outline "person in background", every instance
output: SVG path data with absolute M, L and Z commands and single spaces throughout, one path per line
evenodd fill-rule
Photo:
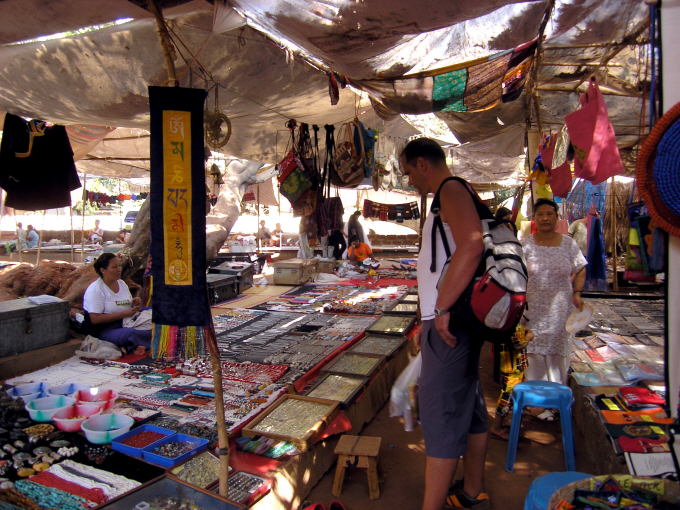
M 16 233 L 17 237 L 16 246 L 16 251 L 23 251 L 26 247 L 26 232 L 23 228 L 22 222 L 17 222 Z
M 260 220 L 260 227 L 258 231 L 258 238 L 260 242 L 260 246 L 269 246 L 271 239 L 272 239 L 272 235 L 269 229 L 267 228 L 264 220 Z
M 584 286 L 586 260 L 575 241 L 569 237 L 556 232 L 558 217 L 558 208 L 556 202 L 541 197 L 534 205 L 534 219 L 537 231 L 522 241 L 528 273 L 527 300 L 527 317 L 535 338 L 527 347 L 528 365 L 526 372 L 526 380 L 543 380 L 566 384 L 571 348 L 571 338 L 565 327 L 568 316 L 575 308 L 583 309 L 583 301 L 581 296 Z M 538 417 L 547 420 L 554 419 L 553 413 L 547 409 Z
M 347 223 L 347 238 L 351 240 L 352 239 L 356 239 L 363 243 L 369 244 L 364 233 L 363 227 L 358 219 L 361 215 L 361 211 L 356 210 L 350 217 Z
M 122 260 L 113 253 L 104 253 L 94 262 L 94 268 L 99 278 L 90 284 L 85 293 L 83 301 L 83 309 L 88 312 L 91 323 L 94 329 L 93 333 L 96 337 L 114 344 L 126 351 L 138 355 L 143 354 L 150 348 L 151 330 L 142 330 L 122 327 L 123 319 L 135 316 L 141 309 L 141 298 L 133 298 L 127 285 L 121 278 L 122 270 Z
M 587 218 L 581 218 L 574 221 L 569 225 L 568 232 L 569 236 L 573 238 L 576 242 L 584 256 L 587 256 L 587 245 L 588 237 Z
M 512 224 L 512 212 L 511 210 L 505 207 L 501 207 L 497 209 L 494 215 L 494 219 L 497 221 L 506 221 L 511 222 L 507 225 L 513 230 L 513 234 L 517 235 L 517 228 L 513 222 Z
M 100 225 L 100 220 L 96 218 L 94 228 L 89 232 L 88 240 L 92 243 L 99 243 L 102 241 L 104 233 Z
M 377 261 L 374 260 L 372 256 L 373 254 L 372 249 L 365 243 L 354 237 L 350 242 L 347 252 L 349 260 L 359 265 L 366 265 L 371 267 L 375 267 L 374 265 Z
M 39 236 L 37 232 L 32 225 L 29 224 L 27 227 L 26 240 L 26 248 L 34 248 L 38 246 L 39 240 Z
M 129 233 L 126 229 L 121 229 L 117 237 L 118 242 L 123 244 L 127 243 L 130 234 Z
M 270 242 L 271 246 L 280 246 L 283 234 L 282 228 L 280 223 L 276 223 L 275 229 L 271 232 L 271 240 Z
M 333 248 L 333 256 L 336 260 L 340 260 L 347 247 L 347 244 L 343 232 L 340 230 L 333 230 L 328 237 L 328 246 Z
M 447 242 L 453 250 L 447 271 L 442 271 L 447 257 L 440 233 L 434 230 L 434 214 L 428 214 L 422 232 L 423 240 L 418 258 L 417 276 L 422 322 L 420 337 L 422 364 L 419 386 L 419 410 L 425 444 L 425 486 L 422 510 L 441 510 L 444 504 L 454 508 L 489 509 L 489 496 L 483 491 L 485 462 L 488 436 L 487 429 L 487 413 L 479 377 L 479 359 L 483 339 L 473 337 L 464 324 L 452 321 L 450 310 L 473 278 L 483 253 L 481 223 L 471 195 L 462 183 L 448 179 L 451 175 L 443 150 L 435 140 L 420 137 L 409 142 L 400 155 L 400 165 L 403 173 L 423 197 L 440 190 L 441 208 L 440 213 Z M 464 480 L 452 484 L 460 457 L 464 457 Z M 436 248 L 436 257 L 432 250 L 433 243 Z

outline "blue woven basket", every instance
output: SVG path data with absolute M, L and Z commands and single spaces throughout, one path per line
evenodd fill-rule
M 642 145 L 638 157 L 636 169 L 638 185 L 641 195 L 654 221 L 659 227 L 676 236 L 680 236 L 680 102 L 660 118 Z

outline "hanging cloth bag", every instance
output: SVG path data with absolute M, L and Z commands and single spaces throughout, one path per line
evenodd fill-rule
M 355 187 L 363 180 L 364 174 L 364 151 L 363 136 L 358 136 L 358 146 L 355 142 L 355 132 L 361 130 L 354 121 L 342 125 L 338 132 L 334 161 L 335 171 L 341 185 L 347 187 Z
M 574 164 L 574 172 L 576 176 L 590 181 L 594 184 L 598 184 L 615 175 L 623 174 L 624 170 L 616 142 L 615 133 L 608 116 L 606 104 L 594 77 L 590 81 L 588 90 L 580 96 L 580 108 L 565 117 L 570 139 L 575 151 Z

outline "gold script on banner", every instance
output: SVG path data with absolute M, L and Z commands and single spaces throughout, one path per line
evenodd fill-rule
M 192 190 L 191 173 L 191 112 L 183 111 L 164 110 L 163 115 L 163 221 L 164 235 L 165 285 L 192 285 L 192 241 L 191 194 Z

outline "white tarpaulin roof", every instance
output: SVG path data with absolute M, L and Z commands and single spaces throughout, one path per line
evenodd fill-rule
M 529 1 L 479 0 L 472 2 L 389 0 L 230 0 L 236 12 L 222 2 L 163 0 L 162 4 L 179 55 L 175 62 L 181 86 L 204 87 L 219 83 L 219 109 L 230 117 L 234 134 L 223 151 L 238 157 L 272 163 L 282 156 L 288 136 L 283 123 L 290 118 L 321 125 L 349 120 L 359 113 L 366 124 L 388 135 L 403 136 L 417 133 L 403 119 L 381 120 L 374 114 L 360 114 L 370 109 L 366 100 L 359 104 L 351 91 L 341 88 L 339 104 L 330 106 L 327 70 L 357 81 L 399 77 L 405 74 L 452 65 L 512 49 L 537 37 L 546 11 L 550 14 L 536 74 L 539 112 L 528 113 L 532 97 L 525 92 L 517 100 L 480 112 L 436 112 L 461 142 L 471 142 L 457 150 L 456 160 L 464 163 L 464 175 L 475 182 L 504 179 L 523 172 L 523 145 L 512 154 L 507 143 L 500 153 L 489 137 L 525 129 L 527 117 L 546 128 L 558 128 L 564 115 L 574 109 L 591 73 L 598 74 L 621 147 L 631 147 L 637 142 L 643 89 L 647 86 L 640 39 L 647 22 L 647 7 L 639 0 L 551 0 Z M 168 80 L 155 22 L 141 0 L 2 0 L 0 10 L 0 109 L 22 116 L 40 118 L 59 123 L 146 129 L 149 123 L 147 85 L 164 85 Z M 89 150 L 79 166 L 90 173 L 107 172 L 130 176 L 143 174 L 148 169 L 146 138 L 120 134 L 117 130 L 103 135 L 106 142 Z M 78 35 L 13 45 L 7 43 L 114 21 L 121 18 L 135 19 Z M 206 107 L 212 109 L 215 101 L 213 88 Z M 249 27 L 237 26 L 245 19 Z

